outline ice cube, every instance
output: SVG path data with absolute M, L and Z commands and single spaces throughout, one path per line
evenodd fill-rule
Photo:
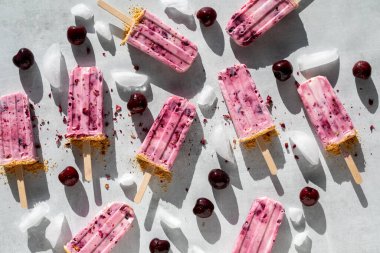
M 166 224 L 166 225 L 172 229 L 175 229 L 180 228 L 181 224 L 181 220 L 177 217 L 173 215 L 165 209 L 161 207 L 160 207 L 158 211 L 158 217 L 160 217 L 161 221 L 162 222 Z
M 303 211 L 299 208 L 290 207 L 287 212 L 289 216 L 290 219 L 295 226 L 298 226 L 302 224 L 304 220 L 304 216 Z
M 193 246 L 189 249 L 189 253 L 205 253 L 205 251 L 204 251 L 200 248 L 199 247 L 194 245 L 195 246 Z
M 187 0 L 160 0 L 162 4 L 166 7 L 170 7 L 175 8 L 181 12 L 187 14 L 194 14 L 191 12 L 193 12 L 191 8 L 189 6 L 189 1 Z
M 49 211 L 50 209 L 49 205 L 45 202 L 42 202 L 38 204 L 26 214 L 25 214 L 21 217 L 21 221 L 19 225 L 19 229 L 23 232 L 25 232 L 31 227 L 39 225 L 42 220 Z
M 118 180 L 119 183 L 121 187 L 128 187 L 132 186 L 135 182 L 135 180 L 133 179 L 135 179 L 134 175 L 133 175 L 129 173 L 126 173 L 122 175 Z
M 119 90 L 120 88 L 122 92 L 136 92 L 134 91 L 145 92 L 147 89 L 148 81 L 148 77 L 145 75 L 135 73 L 126 71 L 113 71 L 115 72 L 111 72 L 111 74 Z
M 61 238 L 62 234 L 63 223 L 65 222 L 65 216 L 63 213 L 59 213 L 59 214 L 52 218 L 50 224 L 47 226 L 45 234 L 46 239 L 49 241 L 53 248 L 55 248 L 56 247 L 58 243 L 60 238 Z
M 308 250 L 311 246 L 311 240 L 309 236 L 309 232 L 306 230 L 305 232 L 299 233 L 295 236 L 293 240 L 293 245 L 294 243 L 295 247 L 298 251 L 302 251 L 302 252 L 306 251 L 307 253 L 307 248 Z
M 338 49 L 334 48 L 334 49 L 323 51 L 318 52 L 310 54 L 304 54 L 300 56 L 297 58 L 297 62 L 299 67 L 299 70 L 302 71 L 314 68 L 325 65 L 331 63 L 335 61 L 339 58 Z
M 221 124 L 214 127 L 213 132 L 210 139 L 210 143 L 214 148 L 217 154 L 218 154 L 223 158 L 228 161 L 234 163 L 235 161 L 231 146 L 229 139 L 226 134 L 226 132 L 223 126 Z
M 83 20 L 88 20 L 92 18 L 94 14 L 93 13 L 85 4 L 81 3 L 79 3 L 71 8 L 71 12 L 73 16 L 79 17 L 85 19 Z
M 111 41 L 113 39 L 109 24 L 101 21 L 96 21 L 94 25 L 95 30 L 98 36 L 108 41 Z
M 311 137 L 305 133 L 301 131 L 292 131 L 290 132 L 289 133 L 289 138 L 292 148 L 295 144 L 295 148 L 293 149 L 293 153 L 303 156 L 308 163 L 312 166 L 314 166 L 318 165 L 320 161 L 319 156 L 319 149 L 317 144 L 314 138 Z
M 61 79 L 62 81 L 62 71 L 66 71 L 62 68 L 64 63 L 64 59 L 61 50 L 60 45 L 57 43 L 53 43 L 47 50 L 44 55 L 43 60 L 42 70 L 44 75 L 52 87 L 57 88 L 55 89 L 61 90 L 63 85 Z
M 205 85 L 203 89 L 199 95 L 198 96 L 197 102 L 200 107 L 206 108 L 211 107 L 214 103 L 216 99 L 216 96 L 214 88 L 208 85 Z

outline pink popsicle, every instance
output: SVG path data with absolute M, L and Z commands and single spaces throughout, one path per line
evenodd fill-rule
M 66 137 L 75 140 L 94 140 L 104 138 L 103 111 L 103 75 L 100 69 L 96 67 L 75 67 L 70 74 L 68 105 L 68 124 Z
M 255 200 L 251 208 L 247 218 L 238 237 L 238 238 L 232 253 L 269 253 L 271 252 L 281 224 L 285 212 L 282 204 L 266 197 L 262 197 Z
M 233 15 L 228 23 L 226 30 L 227 32 L 236 43 L 241 46 L 247 46 L 271 28 L 292 11 L 298 7 L 300 0 L 248 0 L 242 7 L 242 8 Z
M 0 165 L 7 167 L 11 167 L 19 165 L 24 165 L 36 163 L 38 159 L 37 159 L 34 141 L 33 132 L 29 107 L 29 103 L 27 95 L 23 93 L 16 93 L 0 97 Z
M 354 127 L 350 117 L 337 96 L 336 95 L 330 83 L 326 77 L 318 76 L 308 80 L 300 85 L 297 89 L 305 108 L 310 120 L 324 147 L 328 151 L 335 152 L 339 149 L 339 145 L 348 140 L 355 137 L 357 133 Z
M 106 206 L 100 214 L 99 214 L 83 229 L 70 241 L 63 247 L 67 253 L 91 253 L 95 252 L 100 253 L 107 253 L 111 251 L 124 235 L 131 227 L 135 216 L 133 209 L 124 203 L 115 202 Z

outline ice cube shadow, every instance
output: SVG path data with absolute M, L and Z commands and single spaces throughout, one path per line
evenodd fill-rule
M 245 64 L 250 68 L 258 69 L 259 68 L 264 68 L 271 65 L 276 61 L 287 58 L 292 53 L 299 49 L 308 45 L 307 33 L 306 32 L 298 12 L 294 11 L 260 37 L 250 45 L 246 47 L 242 47 L 238 45 L 230 38 L 231 47 L 235 56 L 240 62 Z
M 134 221 L 133 221 L 131 229 L 126 233 L 116 245 L 114 249 L 111 251 L 114 253 L 126 253 L 124 252 L 133 253 L 137 253 L 141 252 L 140 249 L 140 229 L 138 217 L 135 217 Z
M 178 24 L 182 24 L 186 26 L 189 30 L 194 31 L 195 31 L 197 27 L 194 16 L 193 15 L 185 14 L 173 7 L 166 7 L 165 10 L 164 10 L 168 17 Z
M 168 238 L 175 246 L 179 251 L 179 252 L 184 253 L 188 252 L 189 243 L 181 228 L 174 228 L 176 229 L 171 228 L 161 221 L 160 223 L 164 231 Z
M 30 68 L 26 70 L 23 70 L 19 69 L 19 71 L 20 81 L 23 87 L 25 92 L 31 100 L 35 103 L 36 103 L 40 102 L 43 96 L 43 85 L 41 73 L 37 63 L 35 62 Z
M 69 76 L 66 61 L 64 56 L 62 54 L 60 65 L 60 70 L 61 76 L 60 78 L 62 86 L 60 89 L 54 87 L 50 85 L 50 86 L 52 93 L 53 99 L 55 103 L 58 107 L 61 106 L 62 112 L 65 115 L 67 115 L 68 100 L 69 80 Z
M 108 40 L 98 35 L 97 35 L 99 42 L 104 50 L 109 52 L 112 56 L 115 56 L 116 52 L 116 49 L 114 40 L 113 36 L 111 40 Z
M 52 249 L 52 245 L 50 243 L 45 237 L 45 232 L 47 227 L 50 223 L 50 221 L 45 217 L 44 217 L 39 225 L 35 226 L 32 227 L 27 230 L 28 240 L 28 247 L 30 251 L 31 252 L 35 253 L 33 252 L 48 251 L 46 250 Z
M 378 94 L 377 90 L 372 78 L 367 79 L 369 80 L 364 80 L 359 78 L 355 78 L 355 80 L 357 91 L 361 101 L 368 111 L 373 114 L 376 112 L 379 105 L 379 101 Z M 370 105 L 370 100 L 372 100 L 373 105 Z
M 218 102 L 218 98 L 216 98 L 212 106 L 202 106 L 198 105 L 199 108 L 203 116 L 208 119 L 211 119 L 214 115 L 216 111 Z
M 95 33 L 94 24 L 94 16 L 87 20 L 82 18 L 83 17 L 76 16 L 75 18 L 75 22 L 76 26 L 84 26 L 86 29 L 88 33 Z
M 209 27 L 205 27 L 204 25 L 200 25 L 202 33 L 203 36 L 208 46 L 213 52 L 219 56 L 222 56 L 224 52 L 225 44 L 224 33 L 217 19 L 213 25 Z
M 280 253 L 289 252 L 292 242 L 293 237 L 292 236 L 291 230 L 287 216 L 285 215 L 281 224 L 279 228 L 278 234 L 272 250 L 272 253 Z

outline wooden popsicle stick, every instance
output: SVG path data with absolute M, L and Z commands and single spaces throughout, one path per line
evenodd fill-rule
M 97 2 L 98 6 L 109 12 L 111 14 L 125 23 L 129 25 L 131 25 L 134 23 L 133 19 L 132 19 L 117 9 L 110 5 L 106 2 L 102 0 L 97 0 Z
M 271 174 L 273 175 L 277 175 L 277 167 L 271 155 L 269 150 L 262 139 L 262 137 L 258 137 L 256 140 L 256 142 L 266 162 Z
M 84 168 L 85 180 L 89 182 L 92 181 L 92 171 L 91 154 L 91 148 L 90 141 L 85 141 L 83 144 L 83 152 L 84 164 Z
M 26 190 L 24 181 L 23 172 L 23 167 L 21 166 L 16 166 L 15 171 L 17 179 L 17 183 L 19 196 L 20 202 L 22 208 L 28 208 L 27 198 L 26 194 Z
M 143 197 L 150 180 L 152 176 L 152 174 L 147 172 L 145 172 L 143 179 L 143 180 L 140 185 L 139 189 L 135 196 L 134 201 L 135 203 L 139 204 L 141 201 Z
M 355 182 L 355 183 L 360 184 L 363 182 L 361 175 L 350 153 L 345 146 L 345 144 L 341 144 L 340 147 L 340 149 L 344 158 L 345 161 L 352 175 Z

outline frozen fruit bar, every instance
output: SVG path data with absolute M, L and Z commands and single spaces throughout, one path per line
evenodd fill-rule
M 310 120 L 325 149 L 328 151 L 335 153 L 339 153 L 340 145 L 350 139 L 354 138 L 357 134 L 350 117 L 337 96 L 336 95 L 330 83 L 326 77 L 318 76 L 308 80 L 300 85 L 297 89 Z
M 258 137 L 271 131 L 275 130 L 275 126 L 268 110 L 247 68 L 243 63 L 229 68 L 219 73 L 218 79 L 221 90 L 240 142 L 248 144 L 253 141 Z
M 300 0 L 248 0 L 242 7 L 240 10 L 233 15 L 227 25 L 226 30 L 233 40 L 240 46 L 247 46 L 271 28 L 292 11 L 298 7 Z
M 135 216 L 133 209 L 124 203 L 115 202 L 110 204 L 84 228 L 69 242 L 64 247 L 66 253 L 91 253 L 95 252 L 104 253 L 112 252 L 111 251 L 124 235 L 131 227 Z
M 272 249 L 285 213 L 284 209 L 281 203 L 270 199 L 266 197 L 262 197 L 255 200 L 239 235 L 232 253 L 270 253 Z
M 29 107 L 29 103 L 27 95 L 23 93 L 16 93 L 0 97 L 0 165 L 7 167 L 12 167 L 20 165 L 29 165 L 37 162 L 36 152 L 34 142 L 33 132 Z
M 75 140 L 101 140 L 105 138 L 103 120 L 103 75 L 100 69 L 96 67 L 75 67 L 70 74 L 68 105 L 68 124 L 66 137 Z
M 171 172 L 172 167 L 196 114 L 196 110 L 194 105 L 184 98 L 177 96 L 172 96 L 166 101 L 157 118 L 154 122 L 143 143 L 137 156 L 137 160 L 142 170 L 150 173 L 168 181 L 170 181 L 172 177 Z

